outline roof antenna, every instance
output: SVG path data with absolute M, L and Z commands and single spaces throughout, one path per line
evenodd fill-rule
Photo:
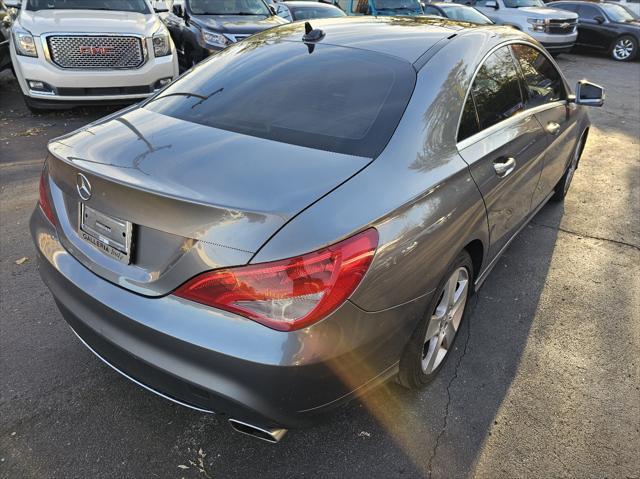
M 309 22 L 305 22 L 305 33 L 303 37 L 303 42 L 316 42 L 324 38 L 325 34 L 322 30 L 318 29 L 314 29 Z

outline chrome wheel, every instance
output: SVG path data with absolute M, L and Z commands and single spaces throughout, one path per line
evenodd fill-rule
M 623 61 L 628 59 L 634 54 L 635 46 L 633 42 L 630 38 L 622 38 L 615 42 L 612 52 L 614 59 Z
M 432 374 L 442 362 L 450 350 L 459 327 L 464 312 L 469 290 L 469 273 L 465 267 L 460 267 L 453 272 L 445 284 L 441 297 L 432 315 L 427 328 L 422 356 L 422 369 L 425 374 Z

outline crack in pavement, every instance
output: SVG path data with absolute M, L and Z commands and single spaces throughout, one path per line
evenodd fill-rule
M 600 237 L 577 232 L 573 231 L 557 226 L 553 226 L 541 223 L 537 223 L 532 221 L 529 223 L 534 226 L 543 227 L 559 231 L 576 236 L 597 240 L 608 242 L 624 246 L 630 247 L 635 249 L 640 250 L 640 246 L 634 244 L 608 238 Z
M 453 376 L 451 378 L 446 388 L 447 396 L 447 401 L 445 407 L 445 411 L 443 425 L 437 437 L 428 462 L 428 477 L 432 479 L 432 469 L 433 465 L 441 439 L 445 432 L 448 425 L 449 411 L 451 400 L 451 396 L 450 389 L 453 383 L 457 378 L 460 365 L 467 352 L 471 331 L 471 319 L 473 312 L 476 308 L 478 303 L 478 296 L 476 292 L 473 297 L 474 303 L 469 310 L 467 321 L 467 334 L 462 352 L 456 363 Z

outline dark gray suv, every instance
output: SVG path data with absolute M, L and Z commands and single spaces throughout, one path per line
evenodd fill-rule
M 212 54 L 217 52 L 253 34 L 289 22 L 275 14 L 275 10 L 262 0 L 173 0 L 169 12 L 161 15 L 163 21 L 168 28 L 177 50 L 181 67 L 188 68 Z
M 40 200 L 31 220 L 31 231 L 37 248 L 41 275 L 74 332 L 93 352 L 125 376 L 168 399 L 199 410 L 226 413 L 235 429 L 272 441 L 279 440 L 287 428 L 308 425 L 329 410 L 394 376 L 407 388 L 426 386 L 444 364 L 468 309 L 468 298 L 478 289 L 512 239 L 549 199 L 561 201 L 568 191 L 591 125 L 583 105 L 602 105 L 604 92 L 596 85 L 580 81 L 574 94 L 548 52 L 525 34 L 509 27 L 472 27 L 438 18 L 325 19 L 309 25 L 295 23 L 263 32 L 208 59 L 152 98 L 51 142 L 40 185 Z

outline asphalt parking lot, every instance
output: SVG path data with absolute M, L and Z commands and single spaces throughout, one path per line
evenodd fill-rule
M 464 326 L 456 350 L 434 383 L 420 393 L 408 392 L 393 382 L 342 408 L 314 429 L 291 431 L 279 445 L 270 445 L 233 432 L 222 418 L 195 412 L 160 399 L 129 382 L 96 359 L 71 333 L 38 275 L 27 220 L 37 200 L 37 184 L 47 141 L 114 110 L 107 108 L 90 108 L 33 116 L 23 105 L 16 82 L 7 71 L 0 77 L 0 478 L 109 478 L 398 477 L 521 477 L 640 478 L 640 120 L 640 63 L 620 64 L 603 57 L 563 55 L 558 62 L 572 82 L 585 77 L 608 88 L 605 108 L 590 110 L 593 124 L 585 152 L 565 204 L 548 204 L 512 244 L 475 299 L 473 316 Z

